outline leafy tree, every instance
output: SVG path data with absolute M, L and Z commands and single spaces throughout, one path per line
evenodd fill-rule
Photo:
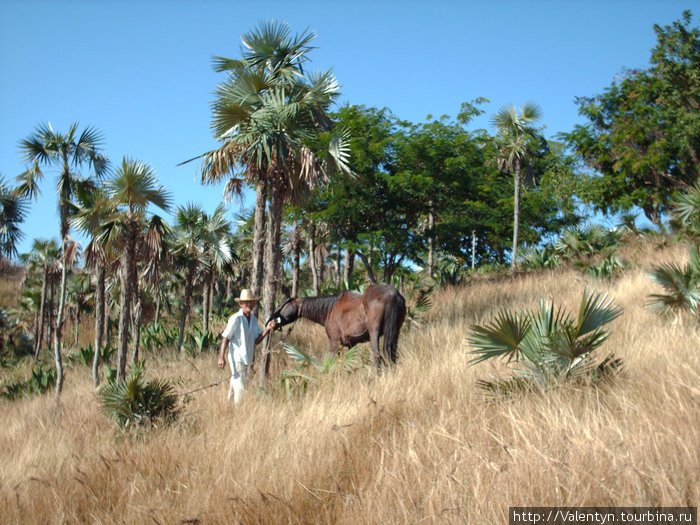
M 599 210 L 608 213 L 628 210 L 634 206 L 640 207 L 651 222 L 659 225 L 675 192 L 696 182 L 700 169 L 698 154 L 700 141 L 700 28 L 690 28 L 691 11 L 685 11 L 681 19 L 666 27 L 654 26 L 658 43 L 652 52 L 650 68 L 627 71 L 619 82 L 615 81 L 599 95 L 578 98 L 579 114 L 587 118 L 590 123 L 576 126 L 572 132 L 562 134 L 563 139 L 580 155 L 587 167 L 600 174 L 591 178 L 590 202 Z
M 410 206 L 410 195 L 398 184 L 392 184 L 391 173 L 395 171 L 395 158 L 396 136 L 400 123 L 387 109 L 379 110 L 362 106 L 345 106 L 332 115 L 350 134 L 350 159 L 353 169 L 353 177 L 337 177 L 307 205 L 307 209 L 316 219 L 326 221 L 334 235 L 333 241 L 342 240 L 345 248 L 354 251 L 363 262 L 370 281 L 376 282 L 373 269 L 373 259 L 378 253 L 386 282 L 412 248 L 414 233 L 413 226 L 417 221 L 419 210 Z
M 60 165 L 60 173 L 57 183 L 58 203 L 60 222 L 60 235 L 62 247 L 61 284 L 54 336 L 54 354 L 57 372 L 56 383 L 56 400 L 61 394 L 63 383 L 63 369 L 61 351 L 61 344 L 66 292 L 67 269 L 70 249 L 75 244 L 68 240 L 70 203 L 77 187 L 88 184 L 89 180 L 72 171 L 71 166 L 77 168 L 86 163 L 98 177 L 105 173 L 107 166 L 107 159 L 99 152 L 102 142 L 101 134 L 91 126 L 79 133 L 77 123 L 71 124 L 67 133 L 56 133 L 49 123 L 37 127 L 34 133 L 20 142 L 20 147 L 27 162 L 34 165 L 37 169 L 25 172 L 28 178 L 35 180 L 41 178 L 40 165 Z M 26 188 L 31 192 L 32 184 L 26 184 Z

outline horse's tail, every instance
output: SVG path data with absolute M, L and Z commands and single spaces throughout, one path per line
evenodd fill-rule
M 406 313 L 405 300 L 397 291 L 388 303 L 387 308 L 384 314 L 384 324 L 383 328 L 384 342 L 384 354 L 392 363 L 396 363 L 397 344 L 399 335 L 399 331 L 404 321 Z

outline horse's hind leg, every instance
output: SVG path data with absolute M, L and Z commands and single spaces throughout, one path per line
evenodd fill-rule
M 383 363 L 384 359 L 380 352 L 379 343 L 379 335 L 378 330 L 372 330 L 370 333 L 370 342 L 373 352 L 374 356 L 375 366 L 379 369 Z

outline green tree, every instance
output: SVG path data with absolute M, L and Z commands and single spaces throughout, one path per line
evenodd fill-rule
M 43 165 L 59 165 L 60 171 L 57 186 L 61 244 L 62 248 L 61 283 L 53 346 L 57 373 L 56 382 L 56 397 L 58 401 L 63 385 L 63 369 L 61 351 L 61 343 L 64 318 L 68 257 L 71 244 L 68 238 L 70 203 L 76 188 L 89 183 L 89 178 L 84 178 L 72 170 L 86 164 L 91 168 L 98 177 L 105 173 L 107 166 L 107 159 L 99 151 L 102 141 L 101 134 L 91 126 L 79 133 L 77 123 L 71 124 L 67 133 L 56 133 L 48 123 L 37 128 L 28 138 L 21 141 L 20 145 L 25 161 L 36 166 Z M 41 171 L 28 170 L 26 173 L 41 177 Z
M 499 169 L 513 175 L 513 193 L 514 197 L 513 212 L 513 239 L 511 268 L 517 268 L 518 262 L 519 229 L 520 225 L 520 196 L 523 171 L 534 154 L 533 141 L 541 146 L 542 141 L 532 124 L 541 119 L 542 115 L 541 109 L 536 103 L 528 102 L 521 107 L 520 111 L 513 105 L 503 106 L 492 118 L 492 123 L 498 131 L 501 140 L 497 160 Z
M 572 132 L 562 134 L 562 138 L 580 155 L 586 166 L 601 175 L 592 177 L 590 201 L 598 210 L 608 213 L 628 210 L 635 206 L 640 207 L 648 219 L 658 226 L 676 191 L 692 185 L 700 172 L 698 153 L 700 143 L 700 28 L 690 28 L 691 12 L 685 11 L 681 19 L 666 27 L 654 26 L 658 43 L 652 52 L 650 68 L 627 71 L 619 82 L 615 81 L 599 95 L 578 98 L 579 113 L 589 121 L 586 125 L 577 125 Z

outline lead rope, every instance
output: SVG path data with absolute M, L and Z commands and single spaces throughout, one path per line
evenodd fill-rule
M 174 394 L 178 397 L 181 397 L 216 386 L 226 381 L 229 381 L 232 376 L 232 374 L 227 377 L 216 381 L 205 386 L 199 387 L 192 390 L 181 393 Z M 278 353 L 277 347 L 284 344 L 287 338 L 293 330 L 294 324 L 292 324 L 279 342 L 274 345 L 271 349 L 264 351 L 263 355 L 268 355 L 274 353 Z

